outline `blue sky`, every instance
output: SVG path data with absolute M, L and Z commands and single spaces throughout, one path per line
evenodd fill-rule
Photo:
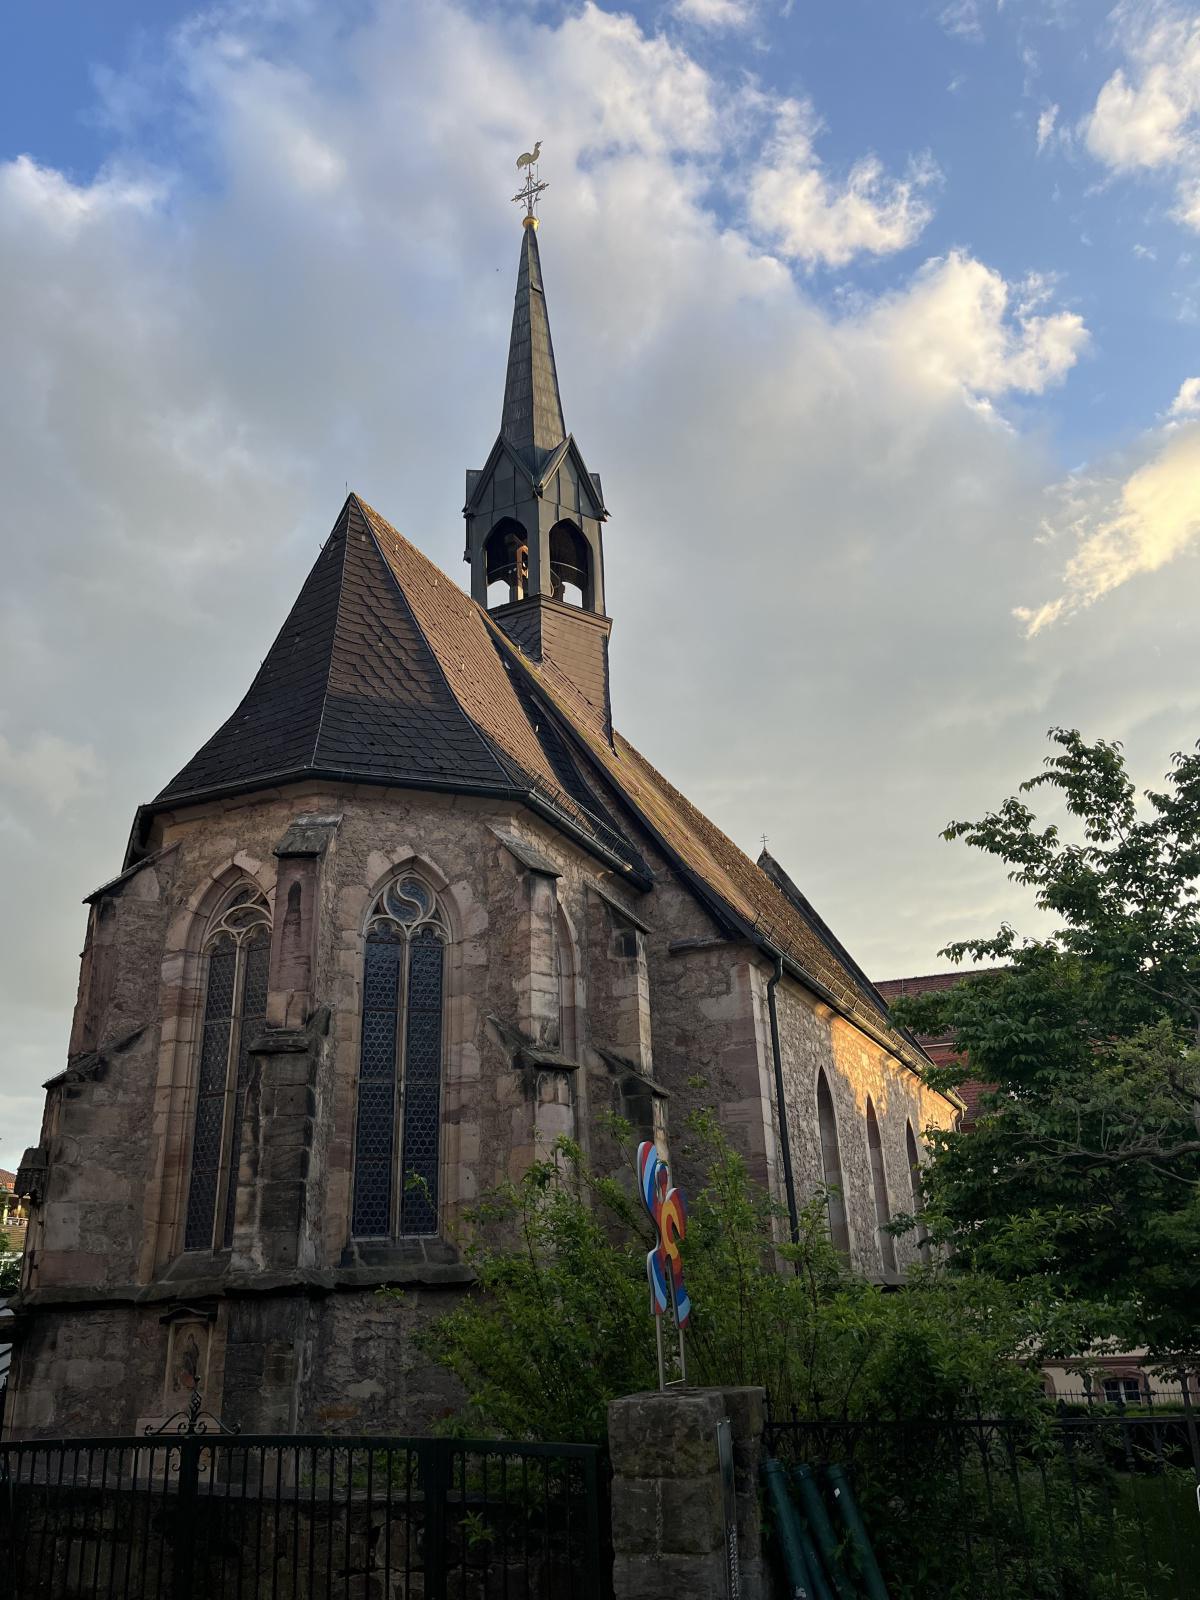
M 0 993 L 9 1031 L 0 1092 L 0 1166 L 36 1136 L 41 1081 L 63 1066 L 84 923 L 80 898 L 119 869 L 130 820 L 232 710 L 294 598 L 350 484 L 459 580 L 463 471 L 484 461 L 497 425 L 517 250 L 514 156 L 543 138 L 543 261 L 568 424 L 606 486 L 614 713 L 625 734 L 752 854 L 761 835 L 873 976 L 936 970 L 945 942 L 1031 915 L 1019 891 L 938 834 L 950 817 L 979 815 L 1037 767 L 1052 723 L 1124 741 L 1141 782 L 1200 734 L 1195 618 L 1200 607 L 1200 14 L 1168 0 L 1112 8 L 1068 0 L 792 0 L 672 0 L 654 7 L 449 4 L 449 0 L 218 0 L 214 4 L 13 2 L 5 10 L 0 70 L 0 470 L 6 489 L 0 675 L 0 884 L 23 915 L 0 924 Z
M 1066 466 L 1143 427 L 1189 376 L 1190 330 L 1200 324 L 1200 251 L 1169 217 L 1162 186 L 1115 181 L 1069 137 L 1123 59 L 1113 7 L 1093 0 L 1032 0 L 922 5 L 899 0 L 797 0 L 789 5 L 748 6 L 746 27 L 705 28 L 663 4 L 620 7 L 646 30 L 679 37 L 696 60 L 718 76 L 752 79 L 773 93 L 812 100 L 822 124 L 816 145 L 829 169 L 846 171 L 869 149 L 891 170 L 929 154 L 940 173 L 931 186 L 932 218 L 910 249 L 811 272 L 812 296 L 834 307 L 855 290 L 870 294 L 902 280 L 916 259 L 964 248 L 1014 281 L 1032 271 L 1056 276 L 1059 301 L 1083 314 L 1093 335 L 1086 378 L 1049 403 L 1026 402 Z M 83 181 L 131 147 L 104 110 L 102 88 L 109 74 L 152 75 L 172 30 L 199 10 L 178 0 L 49 0 L 18 2 L 8 8 L 0 76 L 0 154 L 26 153 Z M 137 124 L 135 146 L 140 156 L 184 164 L 202 181 L 207 157 L 161 103 Z M 327 8 L 348 31 L 371 8 L 347 4 Z M 1039 151 L 1038 121 L 1056 107 L 1054 132 Z M 537 4 L 520 10 L 553 21 L 562 8 Z M 714 194 L 716 209 L 737 216 L 731 200 Z

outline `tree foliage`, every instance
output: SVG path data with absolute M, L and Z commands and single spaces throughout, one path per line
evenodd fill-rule
M 787 1245 L 779 1214 L 707 1114 L 690 1126 L 702 1148 L 709 1180 L 690 1200 L 684 1263 L 694 1312 L 688 1336 L 689 1380 L 705 1384 L 761 1384 L 780 1408 L 821 1416 L 919 1418 L 1028 1413 L 1041 1395 L 1035 1367 L 1045 1324 L 1063 1312 L 981 1278 L 952 1277 L 937 1269 L 917 1271 L 910 1292 L 896 1295 L 848 1274 L 827 1238 L 824 1195 L 816 1194 L 801 1213 L 800 1242 Z M 457 1427 L 512 1437 L 596 1441 L 604 1439 L 609 1400 L 656 1385 L 655 1338 L 644 1268 L 652 1229 L 633 1196 L 632 1169 L 624 1180 L 591 1172 L 578 1146 L 561 1140 L 546 1157 L 475 1210 L 467 1253 L 478 1274 L 480 1291 L 425 1331 L 424 1350 L 457 1376 L 467 1397 Z
M 1020 937 L 1012 927 L 946 947 L 950 959 L 1000 964 L 948 990 L 897 1002 L 897 1015 L 913 1029 L 952 1036 L 970 1060 L 970 1075 L 992 1085 L 979 1121 L 967 1133 L 929 1131 L 936 1159 L 927 1170 L 927 1225 L 953 1250 L 956 1269 L 1027 1283 L 1040 1278 L 1050 1294 L 1080 1302 L 1095 1333 L 1149 1346 L 1163 1361 L 1191 1361 L 1200 1349 L 1200 754 L 1176 754 L 1164 786 L 1137 797 L 1120 746 L 1057 728 L 1050 736 L 1057 749 L 1040 773 L 980 822 L 952 822 L 944 834 L 1000 859 L 1055 923 L 1046 935 Z M 1050 798 L 1065 814 L 1065 822 L 1040 820 L 1027 797 Z M 951 1087 L 963 1070 L 953 1065 L 930 1074 L 937 1087 Z

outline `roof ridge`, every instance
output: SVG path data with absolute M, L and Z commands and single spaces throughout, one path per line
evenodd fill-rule
M 353 492 L 348 492 L 343 508 L 323 546 L 322 551 L 337 534 L 339 525 L 343 525 L 343 544 L 342 563 L 344 572 L 348 539 L 348 516 L 350 501 L 355 498 Z M 315 767 L 321 740 L 329 697 L 330 673 L 327 671 L 317 722 L 311 765 Z M 342 608 L 345 590 L 344 582 L 339 584 L 333 638 L 331 645 L 331 658 L 342 616 Z
M 493 748 L 464 706 L 458 692 L 448 678 L 437 650 L 427 635 L 378 539 L 374 521 L 382 522 L 392 535 L 418 554 L 416 547 L 352 490 L 348 498 L 353 500 L 360 511 L 385 570 L 408 615 L 430 654 L 443 685 L 488 756 L 505 782 L 511 784 L 511 775 L 506 773 Z M 427 562 L 440 576 L 444 576 L 433 562 Z

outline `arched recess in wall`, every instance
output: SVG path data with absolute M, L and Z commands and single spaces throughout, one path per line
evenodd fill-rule
M 845 1203 L 836 1118 L 832 1097 L 825 1072 L 821 1068 L 817 1080 L 817 1107 L 824 1181 L 828 1191 L 827 1208 L 830 1236 L 835 1248 L 848 1259 L 850 1252 L 850 1239 Z
M 868 1096 L 866 1110 L 866 1125 L 878 1240 L 882 1266 L 886 1272 L 894 1274 L 898 1271 L 894 1236 L 885 1230 L 891 1218 L 884 1159 L 877 1116 L 872 1099 Z
M 356 1102 L 352 1234 L 359 1240 L 383 1240 L 437 1234 L 440 1209 L 446 947 L 449 924 L 435 892 L 426 880 L 407 868 L 376 896 L 367 919 L 364 953 L 360 1064 Z
M 528 536 L 524 526 L 514 518 L 506 517 L 496 523 L 489 533 L 484 545 L 484 559 L 488 606 L 518 601 L 526 597 L 529 568 Z
M 594 595 L 591 552 L 587 542 L 577 524 L 568 518 L 554 524 L 549 535 L 549 548 L 552 596 L 571 605 L 592 609 Z
M 256 884 L 241 880 L 224 896 L 205 933 L 202 949 L 204 968 L 197 1082 L 184 1227 L 184 1250 L 221 1250 L 232 1246 L 242 1129 L 250 1069 L 249 1043 L 265 1017 L 270 949 L 270 913 L 265 896 Z
M 909 1165 L 913 1208 L 914 1215 L 920 1215 L 924 1207 L 924 1199 L 921 1180 L 921 1166 L 916 1138 L 910 1120 L 906 1124 L 906 1147 Z M 922 1261 L 928 1263 L 931 1258 L 931 1250 L 927 1231 L 922 1223 L 918 1223 L 917 1236 L 918 1247 Z
M 573 1061 L 579 1060 L 579 1046 L 577 998 L 577 967 L 574 942 L 564 913 L 560 905 L 555 912 L 555 947 L 559 1000 L 559 1036 L 558 1047 L 562 1056 Z

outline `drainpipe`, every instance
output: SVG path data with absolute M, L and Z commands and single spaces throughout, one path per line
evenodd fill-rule
M 777 954 L 775 971 L 768 981 L 767 988 L 774 1070 L 777 1117 L 791 1240 L 794 1245 L 799 1243 L 799 1225 L 786 1110 L 775 988 L 783 975 L 783 955 Z

